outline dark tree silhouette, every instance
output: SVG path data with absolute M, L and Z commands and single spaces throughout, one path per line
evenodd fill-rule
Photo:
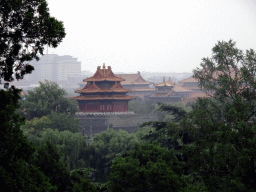
M 40 54 L 43 55 L 44 46 L 47 45 L 55 47 L 60 43 L 65 36 L 64 28 L 62 22 L 58 21 L 54 17 L 50 17 L 49 10 L 47 6 L 47 2 L 44 0 L 1 0 L 0 3 L 0 79 L 4 78 L 4 80 L 9 82 L 13 80 L 13 75 L 15 75 L 16 79 L 22 79 L 25 74 L 32 72 L 33 68 L 32 66 L 26 63 L 26 61 L 30 61 L 35 58 L 38 60 Z

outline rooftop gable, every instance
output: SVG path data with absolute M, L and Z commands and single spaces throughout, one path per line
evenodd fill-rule
M 110 66 L 109 65 L 107 69 L 104 62 L 103 65 L 102 70 L 100 66 L 97 67 L 97 70 L 92 77 L 82 80 L 85 82 L 87 82 L 92 81 L 90 82 L 97 81 L 125 81 L 125 80 L 121 78 L 114 75 Z
M 152 83 L 147 82 L 141 75 L 139 71 L 137 74 L 117 74 L 115 75 L 126 80 L 123 82 L 121 83 L 124 85 L 140 84 L 146 84 L 148 85 Z
M 169 81 L 165 81 L 165 78 L 164 78 L 162 83 L 159 83 L 154 86 L 158 87 L 162 87 L 164 86 L 171 87 L 172 87 L 176 84 L 171 80 L 170 76 L 168 80 Z

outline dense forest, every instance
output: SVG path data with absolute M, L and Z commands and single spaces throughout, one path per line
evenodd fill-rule
M 0 78 L 6 80 L 5 89 L 0 91 L 0 169 L 1 187 L 7 191 L 57 191 L 61 192 L 102 191 L 228 191 L 256 191 L 256 124 L 255 120 L 256 106 L 256 54 L 254 50 L 248 50 L 244 52 L 237 48 L 234 41 L 220 41 L 212 48 L 212 58 L 202 58 L 201 67 L 194 70 L 194 77 L 199 81 L 199 85 L 207 96 L 185 106 L 181 104 L 173 105 L 161 104 L 154 106 L 138 101 L 131 103 L 131 107 L 137 113 L 159 113 L 159 121 L 142 123 L 136 132 L 130 133 L 122 130 L 116 131 L 110 129 L 95 135 L 91 138 L 82 135 L 80 122 L 73 115 L 78 109 L 77 104 L 66 97 L 67 93 L 55 83 L 46 81 L 26 95 L 21 97 L 21 90 L 8 86 L 8 82 L 18 79 L 33 71 L 33 67 L 26 63 L 43 54 L 45 44 L 56 48 L 65 36 L 65 31 L 62 23 L 49 15 L 49 11 L 45 0 L 10 0 L 0 2 Z

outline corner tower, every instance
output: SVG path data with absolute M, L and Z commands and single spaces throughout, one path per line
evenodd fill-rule
M 87 82 L 86 86 L 84 88 L 74 91 L 80 94 L 80 96 L 74 97 L 71 99 L 77 100 L 79 104 L 79 108 L 80 112 L 128 112 L 128 101 L 135 98 L 132 96 L 125 95 L 132 90 L 122 88 L 121 81 L 126 81 L 119 77 L 115 76 L 109 65 L 107 69 L 104 63 L 103 67 L 97 66 L 97 70 L 93 76 L 82 81 Z

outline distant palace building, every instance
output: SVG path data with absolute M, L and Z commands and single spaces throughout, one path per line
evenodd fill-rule
M 135 98 L 126 94 L 132 90 L 123 88 L 120 81 L 125 81 L 124 79 L 119 77 L 115 76 L 110 67 L 106 68 L 104 63 L 103 67 L 97 66 L 97 70 L 93 76 L 89 78 L 82 80 L 87 83 L 84 88 L 74 91 L 80 94 L 80 96 L 74 97 L 71 99 L 78 100 L 80 112 L 94 113 L 97 112 L 107 113 L 120 112 L 128 112 L 128 101 Z
M 52 81 L 67 81 L 69 76 L 70 77 L 80 77 L 81 75 L 81 62 L 78 62 L 77 59 L 70 56 L 69 55 L 59 56 L 56 54 L 46 54 L 41 57 L 39 61 L 34 60 L 29 63 L 35 68 L 35 69 L 32 74 L 28 76 L 29 80 L 36 81 L 42 81 L 46 79 Z
M 123 87 L 129 89 L 133 91 L 131 92 L 129 92 L 128 95 L 136 96 L 142 98 L 143 100 L 146 95 L 150 95 L 155 91 L 154 88 L 150 88 L 149 85 L 153 83 L 147 82 L 141 75 L 139 71 L 138 73 L 134 74 L 116 74 L 116 76 L 122 78 L 126 80 L 124 81 L 122 81 L 121 84 Z
M 168 81 L 165 81 L 165 78 L 164 78 L 162 83 L 155 84 L 155 92 L 149 96 L 144 97 L 146 98 L 146 99 L 156 103 L 157 102 L 170 103 L 174 103 L 183 101 L 186 98 L 192 95 L 193 93 L 193 91 L 182 87 L 181 86 L 176 84 L 172 81 L 170 77 L 169 77 Z
M 207 93 L 202 89 L 199 86 L 199 81 L 192 76 L 190 77 L 185 79 L 179 82 L 182 88 L 184 88 L 189 89 L 193 91 L 187 99 L 186 97 L 183 101 L 184 104 L 190 101 L 191 102 L 196 101 L 198 97 L 209 97 L 214 93 Z M 220 75 L 224 75 L 225 73 L 232 78 L 232 79 L 236 77 L 240 78 L 240 72 L 238 68 L 228 67 L 230 68 L 226 71 L 217 71 L 213 72 L 211 81 L 218 83 L 218 78 Z
M 175 92 L 174 89 L 175 83 L 169 78 L 170 79 L 168 81 L 165 81 L 165 78 L 162 83 L 159 83 L 155 85 L 155 92 L 149 96 L 147 96 L 144 98 L 150 101 L 155 103 L 159 102 L 166 103 L 174 103 L 178 102 L 182 100 L 182 97 Z
M 201 88 L 199 86 L 199 81 L 192 76 L 183 80 L 179 81 L 179 83 L 181 86 L 181 87 L 192 90 L 195 92 L 201 92 Z

